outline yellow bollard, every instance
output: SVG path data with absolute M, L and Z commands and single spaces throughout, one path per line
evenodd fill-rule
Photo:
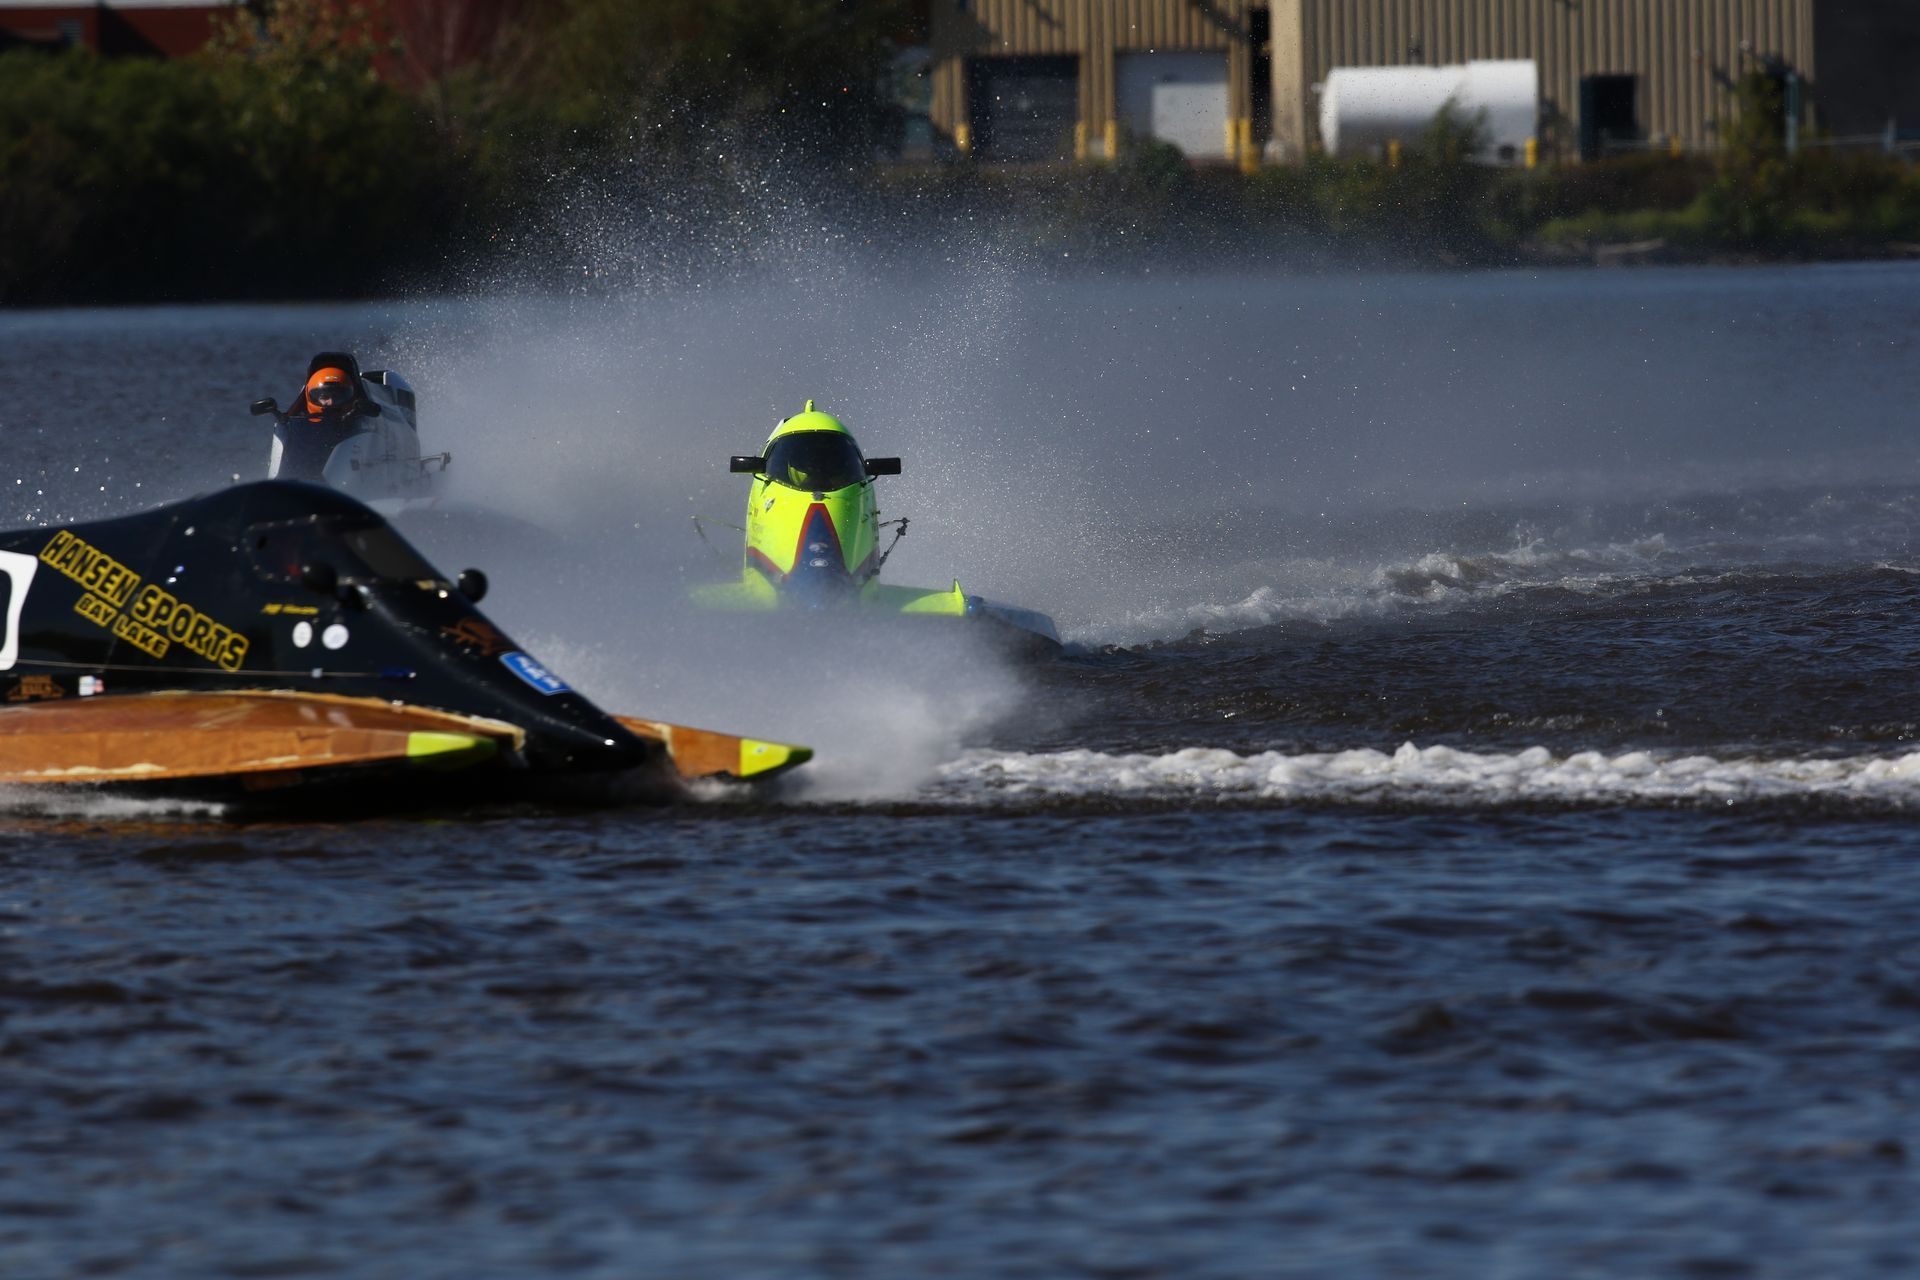
M 1077 121 L 1074 127 L 1074 154 L 1076 161 L 1084 162 L 1087 158 L 1088 149 L 1087 138 L 1087 127 L 1085 121 Z
M 1116 160 L 1118 153 L 1118 128 L 1117 121 L 1110 119 L 1106 123 L 1104 129 L 1104 147 L 1107 160 Z
M 972 142 L 970 125 L 966 123 L 955 124 L 954 133 L 954 140 L 956 148 L 963 154 L 970 153 L 972 148 Z
M 1238 135 L 1238 121 L 1229 116 L 1224 122 L 1225 147 L 1227 156 L 1231 157 L 1235 155 Z
M 1539 160 L 1539 146 L 1537 138 L 1531 136 L 1525 141 L 1524 154 L 1525 167 L 1530 170 L 1537 168 Z
M 1251 174 L 1257 171 L 1260 158 L 1254 144 L 1252 119 L 1250 117 L 1239 120 L 1240 143 L 1239 148 L 1239 167 L 1242 174 Z
M 1671 158 L 1678 159 L 1684 155 L 1683 143 L 1679 135 L 1675 134 L 1669 139 L 1669 152 Z
M 1386 154 L 1386 161 L 1389 167 L 1397 168 L 1401 163 L 1402 145 L 1399 139 L 1392 139 L 1387 143 Z

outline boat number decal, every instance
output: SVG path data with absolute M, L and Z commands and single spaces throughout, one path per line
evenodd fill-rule
M 322 643 L 327 650 L 337 650 L 343 647 L 348 642 L 350 631 L 344 624 L 334 623 L 327 626 L 322 634 Z
M 500 661 L 520 679 L 544 695 L 552 695 L 568 691 L 568 686 L 553 675 L 538 662 L 522 651 L 512 651 L 502 655 Z
M 295 646 L 303 649 L 309 646 L 313 639 L 313 625 L 309 622 L 304 620 L 295 624 L 292 631 L 292 640 Z
M 0 645 L 0 670 L 10 670 L 18 658 L 20 619 L 38 563 L 34 557 L 15 552 L 0 552 L 0 571 L 6 574 L 7 598 L 5 604 L 5 626 L 4 641 Z
M 250 641 L 154 584 L 141 585 L 141 579 L 126 566 L 67 530 L 60 530 L 39 552 L 38 559 L 87 589 L 74 606 L 75 612 L 155 659 L 163 658 L 174 643 L 230 672 L 243 665 Z M 11 666 L 17 632 L 17 611 L 10 609 L 9 645 L 0 655 L 0 670 Z

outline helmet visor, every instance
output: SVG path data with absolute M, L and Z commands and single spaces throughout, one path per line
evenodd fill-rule
M 345 382 L 322 382 L 309 387 L 307 394 L 309 402 L 318 408 L 324 409 L 344 406 L 350 398 L 351 393 L 350 388 Z

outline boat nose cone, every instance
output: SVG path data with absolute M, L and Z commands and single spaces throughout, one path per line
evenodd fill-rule
M 786 579 L 786 586 L 795 600 L 809 607 L 819 607 L 839 602 L 849 594 L 854 584 L 848 568 L 839 529 L 827 504 L 818 501 L 810 509 L 803 524 L 793 566 Z
M 528 731 L 525 753 L 529 765 L 538 770 L 562 772 L 586 772 L 619 771 L 644 767 L 656 763 L 661 753 L 658 744 L 638 738 L 596 712 L 596 718 L 606 720 L 605 725 L 544 723 L 524 726 Z
M 493 658 L 488 682 L 494 696 L 502 701 L 499 717 L 517 725 L 526 733 L 523 753 L 529 766 L 537 770 L 561 772 L 606 771 L 634 768 L 654 763 L 660 755 L 658 745 L 634 736 L 524 651 L 513 650 Z

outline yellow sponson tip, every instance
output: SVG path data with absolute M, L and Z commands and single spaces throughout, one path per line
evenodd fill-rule
M 813 753 L 810 748 L 796 745 L 741 739 L 738 777 L 745 779 L 778 771 L 804 763 L 812 758 Z
M 491 738 L 456 732 L 418 731 L 407 734 L 407 755 L 410 761 L 433 767 L 463 767 L 493 756 L 497 750 L 497 743 Z

